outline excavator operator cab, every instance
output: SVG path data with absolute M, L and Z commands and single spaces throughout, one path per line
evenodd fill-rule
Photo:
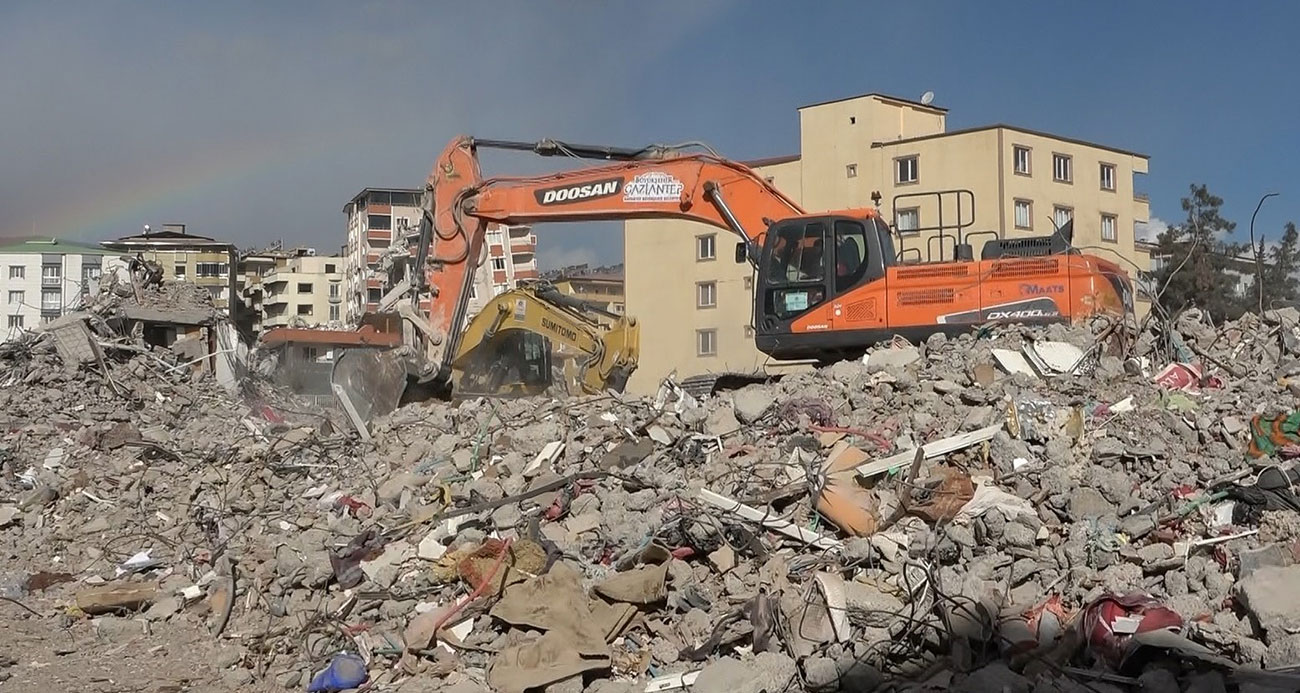
M 791 323 L 815 308 L 864 284 L 884 278 L 886 266 L 893 263 L 894 253 L 888 226 L 876 216 L 862 218 L 840 215 L 798 217 L 774 223 L 768 230 L 760 257 L 757 282 L 754 293 L 757 337 L 775 336 L 791 332 Z

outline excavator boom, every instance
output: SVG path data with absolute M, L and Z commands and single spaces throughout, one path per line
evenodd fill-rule
M 797 204 L 744 165 L 707 153 L 688 153 L 662 146 L 633 150 L 571 145 L 549 141 L 536 144 L 532 150 L 620 160 L 616 163 L 539 176 L 482 178 L 477 153 L 480 142 L 465 136 L 452 141 L 442 153 L 429 176 L 418 266 L 429 270 L 418 278 L 432 294 L 426 321 L 439 339 L 429 341 L 426 355 L 442 378 L 449 377 L 451 361 L 460 339 L 453 327 L 463 321 L 474 271 L 478 265 L 488 225 L 651 218 L 678 218 L 704 223 L 733 232 L 749 249 L 750 259 L 757 259 L 765 230 L 774 221 L 804 214 Z M 525 148 L 521 143 L 503 143 L 514 149 Z M 502 142 L 484 141 L 499 146 Z

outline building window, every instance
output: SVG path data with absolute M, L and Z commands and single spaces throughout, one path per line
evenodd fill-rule
M 847 164 L 846 167 L 846 178 L 855 178 L 857 175 L 857 164 Z
M 58 265 L 42 265 L 42 285 L 53 285 L 57 286 L 61 284 L 61 267 Z
M 312 283 L 297 283 L 297 293 L 302 294 L 308 294 L 312 293 Z
M 696 350 L 697 356 L 712 356 L 717 354 L 717 334 L 716 329 L 696 330 L 697 349 Z
M 1056 206 L 1054 208 L 1053 220 L 1058 231 L 1060 229 L 1073 220 L 1073 209 L 1068 207 Z
M 331 305 L 329 308 L 329 321 L 338 321 L 340 318 L 340 306 L 336 305 Z
M 1072 183 L 1072 157 L 1061 154 L 1053 154 L 1053 180 L 1057 182 Z
M 391 216 L 385 215 L 368 215 L 368 228 L 371 230 L 391 230 L 392 226 L 392 220 Z
M 1017 229 L 1032 229 L 1032 205 L 1031 201 L 1018 199 L 1014 201 L 1014 224 Z
M 20 291 L 10 290 L 8 293 L 8 304 L 13 305 L 22 305 L 25 301 L 25 291 Z
M 697 253 L 696 257 L 698 261 L 708 260 L 712 260 L 716 258 L 716 234 L 705 235 L 697 236 Z
M 337 268 L 336 264 L 330 264 L 326 263 L 324 267 L 325 267 L 325 274 L 332 274 L 336 273 Z
M 225 263 L 211 262 L 198 262 L 196 265 L 196 277 L 204 278 L 205 277 L 220 277 L 227 273 L 227 266 Z
M 316 347 L 302 347 L 303 355 L 304 359 L 309 360 L 315 360 L 318 356 L 318 351 Z
M 301 316 L 309 316 L 314 314 L 314 306 L 310 304 L 301 304 L 297 306 L 297 314 Z
M 1017 145 L 1013 147 L 1014 173 L 1027 176 L 1031 176 L 1031 152 L 1030 148 Z
M 492 269 L 498 271 L 504 271 L 506 267 L 504 258 L 492 258 L 491 263 Z
M 25 279 L 25 266 L 11 265 L 9 267 L 9 271 L 8 275 L 9 279 Z
M 340 297 L 340 284 L 336 282 L 332 282 L 329 286 L 329 297 L 332 299 L 336 299 Z
M 82 278 L 83 284 L 92 281 L 100 279 L 102 275 L 102 268 L 99 266 L 84 266 L 82 273 Z
M 1102 163 L 1100 166 L 1100 189 L 1108 191 L 1115 191 L 1115 166 L 1112 164 Z
M 409 217 L 402 216 L 404 217 L 394 217 L 395 224 L 397 229 L 401 230 L 405 230 L 409 229 Z
M 24 317 L 21 315 L 10 315 L 8 318 L 8 327 L 11 329 L 22 329 L 24 325 Z
M 918 157 L 914 155 L 912 156 L 899 158 L 895 160 L 896 168 L 896 183 L 900 184 L 915 183 L 919 180 L 919 166 Z
M 919 228 L 919 208 L 910 208 L 900 209 L 896 211 L 896 219 L 895 228 L 899 233 L 916 232 Z
M 1101 214 L 1101 240 L 1108 242 L 1117 242 L 1117 237 L 1116 233 L 1117 225 L 1117 220 L 1116 216 L 1107 214 Z
M 174 277 L 177 279 L 184 279 L 186 276 L 186 265 L 182 264 L 178 264 L 174 266 Z
M 41 310 L 46 311 L 56 311 L 62 309 L 62 301 L 61 292 L 57 290 L 47 290 L 42 290 L 41 301 Z
M 382 291 L 378 288 L 367 288 L 367 299 L 368 303 L 379 303 L 382 298 Z
M 716 282 L 710 281 L 697 283 L 697 308 L 711 308 L 716 307 L 716 293 L 717 289 Z

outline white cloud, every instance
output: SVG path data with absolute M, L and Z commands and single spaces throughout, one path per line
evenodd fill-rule
M 1166 222 L 1159 218 L 1152 216 L 1148 222 L 1139 222 L 1136 227 L 1135 232 L 1135 236 L 1138 241 L 1156 242 L 1157 236 L 1169 226 Z

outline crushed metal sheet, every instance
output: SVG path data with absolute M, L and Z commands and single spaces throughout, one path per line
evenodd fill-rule
M 715 507 L 751 521 L 760 523 L 766 527 L 798 541 L 811 545 L 820 549 L 836 549 L 842 545 L 839 541 L 799 527 L 788 521 L 773 518 L 771 513 L 749 506 L 706 489 L 700 489 L 698 497 L 703 501 Z
M 972 446 L 991 439 L 1004 427 L 1000 422 L 980 429 L 931 442 L 922 446 L 925 459 L 930 459 Z M 917 450 L 913 449 L 897 453 L 889 457 L 862 465 L 856 468 L 856 472 L 859 476 L 868 477 L 886 473 L 911 462 L 915 456 Z

